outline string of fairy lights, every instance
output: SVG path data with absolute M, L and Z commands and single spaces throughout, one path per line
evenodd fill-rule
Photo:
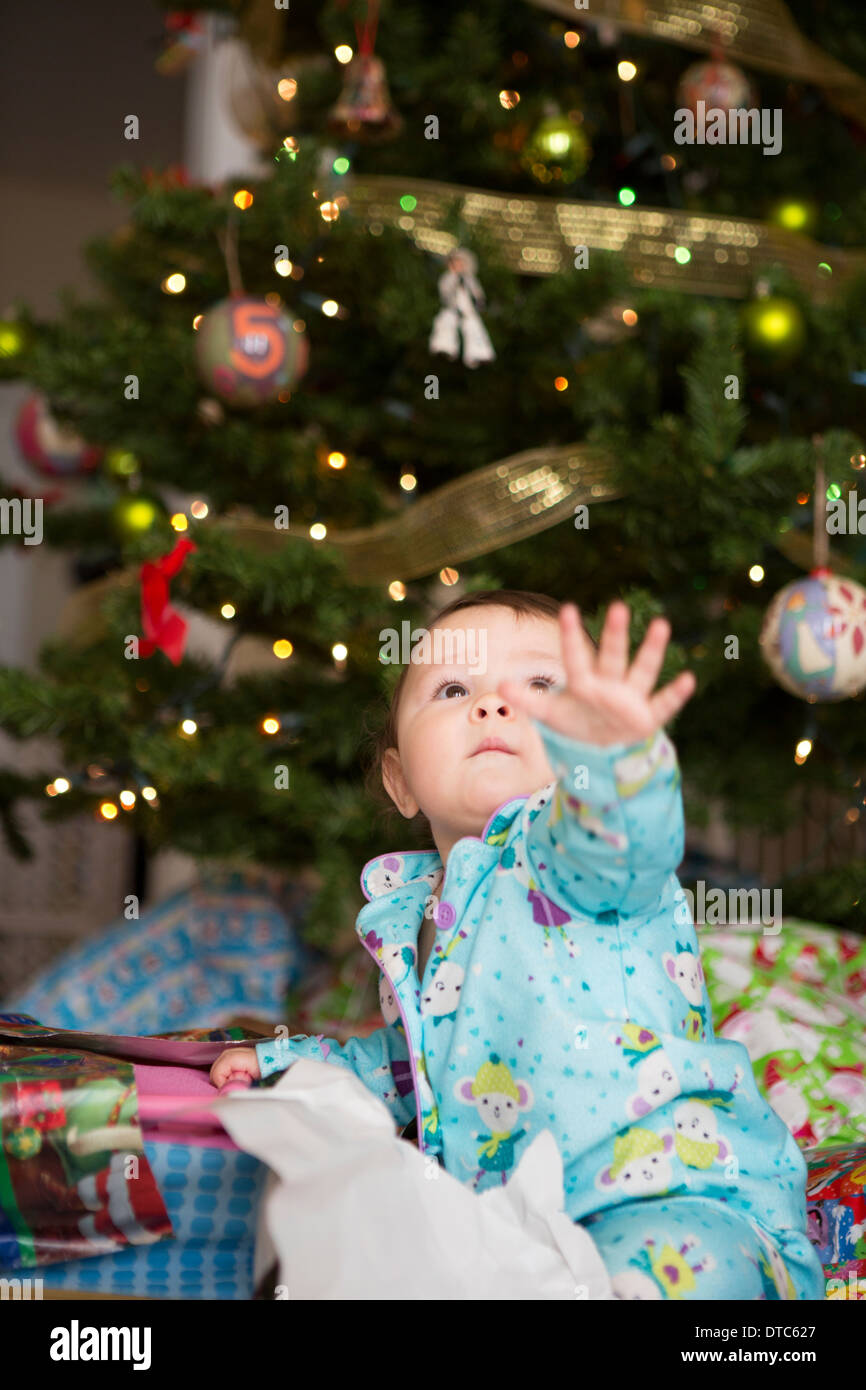
M 57 776 L 44 788 L 47 797 L 61 796 L 76 786 L 91 788 L 110 776 L 125 783 L 120 791 L 100 799 L 96 817 L 107 823 L 121 819 L 121 812 L 133 812 L 140 799 L 153 810 L 160 809 L 159 791 L 143 773 L 126 763 L 107 768 L 93 762 L 77 774 Z M 327 231 L 349 206 L 349 198 L 331 183 L 347 175 L 352 165 L 351 152 L 334 157 L 324 178 L 325 188 L 312 190 L 323 225 L 323 234 L 314 240 L 305 257 L 282 257 L 274 262 L 277 276 L 300 283 L 312 263 L 323 263 Z M 160 704 L 144 732 L 149 733 L 174 722 L 179 739 L 194 741 L 203 722 L 194 705 L 197 697 L 221 683 L 239 634 L 231 636 L 213 674 L 188 693 L 179 712 L 176 701 Z M 232 193 L 226 239 L 222 242 L 230 284 L 235 291 L 239 286 L 236 246 L 236 219 L 253 206 L 256 195 L 243 186 Z M 617 75 L 621 84 L 620 113 L 624 131 L 635 124 L 630 85 L 638 75 L 638 66 L 628 58 L 617 62 Z M 209 516 L 208 503 L 199 497 L 169 517 L 171 527 L 180 535 Z M 809 206 L 793 198 L 778 205 L 774 218 L 788 230 L 802 231 L 808 224 Z M 327 318 L 342 321 L 350 316 L 349 308 L 333 298 L 302 290 L 297 298 Z M 572 131 L 557 129 L 555 118 L 549 116 L 542 138 L 543 154 L 553 159 L 566 154 Z M 268 712 L 260 717 L 256 726 L 265 739 L 299 726 L 298 715 Z M 830 743 L 811 717 L 793 752 L 797 766 L 804 765 L 818 740 Z M 180 270 L 169 270 L 159 284 L 164 294 L 176 296 L 188 291 L 188 279 Z M 274 157 L 277 163 L 296 162 L 301 148 L 295 136 L 285 136 Z M 351 463 L 342 449 L 326 448 L 321 453 L 326 466 L 339 474 Z M 516 110 L 521 103 L 521 91 L 508 87 L 497 94 L 503 110 Z M 294 644 L 285 637 L 273 640 L 273 657 L 281 662 L 292 658 Z M 286 103 L 297 96 L 297 80 L 283 77 L 277 83 L 277 95 Z M 349 651 L 346 642 L 335 642 L 330 653 L 338 671 L 345 672 Z M 838 818 L 834 817 L 822 842 L 796 872 L 801 874 L 837 832 Z M 395 578 L 386 585 L 389 598 L 398 603 L 408 598 L 407 584 Z M 635 329 L 639 317 L 633 306 L 616 306 L 625 330 Z M 406 467 L 399 475 L 399 488 L 411 495 L 419 485 L 416 474 Z M 624 184 L 615 195 L 621 207 L 632 207 L 638 198 L 634 189 Z M 445 587 L 458 584 L 460 573 L 448 565 L 439 570 L 438 579 Z M 679 168 L 676 156 L 666 151 L 659 156 L 659 166 L 667 176 Z M 219 608 L 220 617 L 229 624 L 237 617 L 237 605 L 228 597 Z M 327 524 L 318 518 L 308 526 L 312 541 L 326 540 Z M 333 52 L 337 62 L 346 65 L 356 56 L 350 45 L 340 44 Z M 545 162 L 536 162 L 531 171 L 540 183 L 550 182 L 553 176 Z M 127 475 L 134 490 L 138 463 L 131 457 L 127 467 L 115 467 L 117 475 Z M 765 578 L 764 568 L 757 563 L 748 570 L 749 581 L 757 588 Z M 861 817 L 857 804 L 842 811 L 842 821 L 850 827 Z M 560 372 L 552 382 L 553 390 L 562 393 L 571 386 L 568 376 Z M 581 35 L 568 29 L 561 38 L 568 49 L 577 49 Z M 284 308 L 283 296 L 272 290 L 263 299 L 274 308 Z M 676 246 L 673 257 L 683 265 L 690 257 L 689 248 Z M 408 192 L 400 201 L 404 213 L 411 213 L 415 199 Z M 307 324 L 299 315 L 292 322 L 293 331 L 303 334 Z M 218 402 L 202 402 L 215 412 L 213 423 L 222 417 Z M 193 331 L 199 331 L 205 315 L 197 312 L 192 321 Z M 852 467 L 866 468 L 866 456 L 851 458 Z M 863 776 L 851 779 L 852 787 L 863 793 Z M 805 506 L 811 497 L 802 491 L 795 500 Z M 289 401 L 291 390 L 283 390 L 275 399 Z M 838 485 L 829 484 L 827 497 L 838 495 Z M 703 654 L 700 645 L 691 651 L 696 660 Z M 135 682 L 139 690 L 149 687 L 144 679 Z M 581 119 L 580 113 L 570 112 L 568 119 Z M 855 798 L 866 808 L 866 795 Z M 846 764 L 846 779 L 853 777 Z

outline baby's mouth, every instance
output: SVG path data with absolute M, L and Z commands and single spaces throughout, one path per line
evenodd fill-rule
M 475 750 L 468 756 L 474 757 L 484 753 L 498 753 L 515 756 L 515 751 L 508 746 L 503 740 L 496 738 L 488 738 L 483 740 Z

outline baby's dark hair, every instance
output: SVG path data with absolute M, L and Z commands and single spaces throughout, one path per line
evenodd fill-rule
M 389 704 L 379 714 L 378 726 L 369 731 L 366 752 L 365 785 L 370 795 L 384 813 L 398 815 L 381 782 L 381 765 L 386 749 L 398 747 L 397 732 L 400 702 L 409 669 L 408 665 L 403 667 L 392 693 Z M 439 611 L 427 623 L 427 631 L 446 618 L 461 610 L 478 607 L 502 607 L 510 609 L 520 616 L 538 616 L 558 620 L 561 602 L 547 595 L 531 591 L 504 589 L 490 589 L 470 592 L 454 600 Z M 426 819 L 420 811 L 410 824 L 428 825 Z M 597 651 L 597 645 L 584 624 L 584 631 L 591 644 Z

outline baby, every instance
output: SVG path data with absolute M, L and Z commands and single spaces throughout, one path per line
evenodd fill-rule
M 695 692 L 690 671 L 655 692 L 671 628 L 656 617 L 630 665 L 628 607 L 611 604 L 597 650 L 583 628 L 577 608 L 534 593 L 502 590 L 469 594 L 446 607 L 431 623 L 464 659 L 408 664 L 397 683 L 381 749 L 382 784 L 404 818 L 425 815 L 437 850 L 384 854 L 367 863 L 360 879 L 366 899 L 355 928 L 379 968 L 384 1029 L 348 1042 L 297 1035 L 223 1052 L 210 1073 L 219 1087 L 234 1070 L 264 1078 L 304 1056 L 349 1068 L 383 1101 L 400 1127 L 417 1115 L 419 1148 L 477 1191 L 505 1181 L 536 1134 L 551 1129 L 562 1155 L 567 1213 L 590 1228 L 618 1297 L 640 1299 L 821 1299 L 824 1291 L 821 1264 L 806 1235 L 805 1161 L 791 1134 L 758 1093 L 746 1048 L 714 1036 L 694 925 L 675 871 L 684 852 L 683 810 L 677 756 L 663 728 Z M 485 661 L 466 662 L 466 652 L 481 650 Z

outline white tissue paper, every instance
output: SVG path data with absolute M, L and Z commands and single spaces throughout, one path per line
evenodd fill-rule
M 257 1278 L 276 1258 L 280 1296 L 308 1300 L 351 1299 L 562 1299 L 613 1300 L 615 1296 L 598 1249 L 585 1227 L 575 1224 L 564 1211 L 562 1160 L 552 1132 L 539 1131 L 505 1185 L 476 1194 L 398 1135 L 388 1109 L 347 1068 L 299 1058 L 272 1087 L 235 1094 L 213 1103 L 226 1130 L 240 1147 L 266 1163 L 272 1170 L 261 1207 L 256 1257 Z

